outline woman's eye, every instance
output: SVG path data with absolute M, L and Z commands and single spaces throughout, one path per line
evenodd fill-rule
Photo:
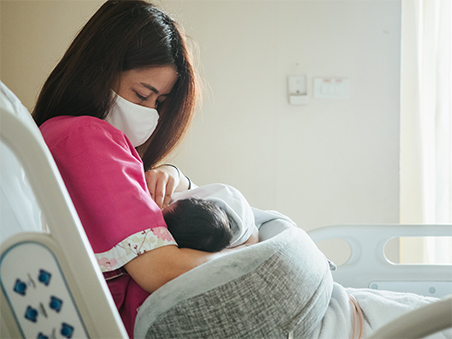
M 137 97 L 141 100 L 144 101 L 148 100 L 146 99 L 148 98 L 141 95 L 137 92 L 135 92 Z

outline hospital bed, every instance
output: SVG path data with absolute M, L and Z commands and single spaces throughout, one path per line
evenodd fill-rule
M 422 227 L 375 226 L 371 227 L 343 226 L 310 232 L 312 239 L 319 241 L 341 234 L 351 244 L 352 254 L 349 260 L 330 275 L 331 266 L 306 233 L 291 225 L 289 220 L 270 212 L 255 210 L 256 221 L 260 226 L 261 242 L 200 266 L 173 280 L 152 294 L 140 308 L 135 329 L 136 337 L 193 337 L 228 338 L 257 338 L 259 333 L 266 333 L 269 338 L 301 338 L 308 333 L 310 324 L 322 321 L 325 306 L 331 296 L 332 277 L 345 286 L 422 291 L 440 296 L 450 294 L 452 265 L 400 267 L 391 264 L 378 252 L 386 241 L 393 236 L 451 235 L 450 225 Z M 1 157 L 0 182 L 0 315 L 0 338 L 128 338 L 125 330 L 76 212 L 53 159 L 29 113 L 16 97 L 0 82 L 0 152 Z M 417 338 L 452 326 L 452 301 L 448 298 L 418 309 L 384 327 L 374 334 L 374 338 L 408 337 Z M 308 282 L 317 289 L 299 291 L 295 288 L 301 281 Z M 368 254 L 368 245 L 362 245 L 362 238 L 373 239 L 374 246 Z M 299 260 L 309 255 L 310 261 Z

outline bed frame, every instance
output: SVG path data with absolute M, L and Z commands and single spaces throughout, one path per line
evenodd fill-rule
M 394 238 L 407 237 L 440 236 L 452 237 L 452 224 L 429 225 L 386 224 L 384 225 L 341 225 L 324 227 L 307 232 L 316 243 L 327 240 L 336 239 L 345 240 L 350 247 L 351 253 L 346 262 L 333 272 L 333 277 L 335 281 L 346 287 L 361 288 L 367 288 L 400 292 L 410 292 L 422 295 L 436 297 L 443 297 L 447 295 L 452 295 L 452 264 L 431 265 L 423 264 L 397 264 L 389 261 L 384 252 L 387 242 Z
M 108 338 L 128 338 L 126 332 L 77 214 L 57 168 L 40 132 L 27 110 L 13 94 L 0 81 L 0 145 L 1 149 L 0 192 L 1 203 L 0 262 L 0 283 L 1 287 L 0 300 L 0 338 L 49 338 L 53 335 L 59 338 L 83 337 Z M 43 226 L 49 229 L 50 233 L 42 233 Z M 5 233 L 13 236 L 4 239 Z M 31 214 L 27 218 L 23 214 Z
M 75 337 L 124 338 L 128 337 L 83 229 L 53 159 L 29 113 L 16 97 L 0 81 L 0 143 L 1 167 L 0 187 L 2 230 L 8 229 L 8 236 L 0 236 L 0 338 L 47 338 L 51 337 L 70 338 Z M 402 281 L 417 290 L 434 288 L 439 293 L 451 293 L 442 283 L 451 281 L 451 267 L 405 267 L 389 264 L 383 255 L 371 256 L 375 249 L 380 250 L 388 239 L 394 236 L 431 235 L 450 235 L 450 227 L 436 226 L 342 226 L 313 231 L 309 233 L 316 242 L 344 233 L 352 248 L 352 256 L 335 274 L 335 279 L 347 286 L 384 288 L 389 285 L 399 287 L 395 281 Z M 417 310 L 412 319 L 416 319 L 441 313 L 440 321 L 430 323 L 429 333 L 452 325 L 451 317 L 452 301 L 448 300 Z M 410 322 L 398 321 L 382 329 L 390 332 L 375 333 L 375 338 L 390 338 L 395 328 L 395 337 L 408 333 L 414 338 L 424 334 L 426 327 L 421 331 L 412 327 Z M 424 281 L 423 275 L 419 275 L 420 268 L 431 278 L 426 286 L 418 284 Z M 368 254 L 369 244 L 359 242 L 364 238 L 369 240 L 374 249 Z M 372 278 L 377 267 L 382 273 L 381 278 Z M 408 325 L 409 332 L 401 332 L 401 325 Z M 359 276 L 351 276 L 350 271 L 359 269 Z M 43 227 L 48 228 L 49 232 L 42 232 Z M 395 230 L 403 230 L 401 234 Z M 370 260 L 366 265 L 365 259 Z

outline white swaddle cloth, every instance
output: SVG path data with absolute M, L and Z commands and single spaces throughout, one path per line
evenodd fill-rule
M 251 235 L 252 235 L 255 223 L 253 211 L 245 198 L 238 190 L 231 186 L 218 183 L 198 187 L 187 191 L 173 193 L 172 199 L 171 203 L 172 203 L 178 200 L 189 198 L 200 198 L 213 201 L 223 208 L 234 221 L 231 226 L 231 229 L 234 235 L 229 247 L 235 247 L 240 245 L 247 241 Z

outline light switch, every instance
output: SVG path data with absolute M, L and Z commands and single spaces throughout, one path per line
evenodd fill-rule
M 304 105 L 308 103 L 307 89 L 306 80 L 306 76 L 289 76 L 288 81 L 289 103 L 293 105 Z
M 304 76 L 289 76 L 289 94 L 295 95 L 299 95 L 306 94 L 306 77 Z

